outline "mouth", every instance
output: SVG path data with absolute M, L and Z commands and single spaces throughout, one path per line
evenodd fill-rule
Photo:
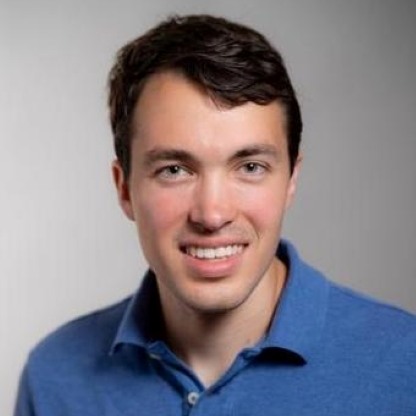
M 219 260 L 228 258 L 242 253 L 246 245 L 242 244 L 231 244 L 233 245 L 228 245 L 213 247 L 207 247 L 195 246 L 191 245 L 183 247 L 181 250 L 186 254 L 194 258 L 202 260 Z

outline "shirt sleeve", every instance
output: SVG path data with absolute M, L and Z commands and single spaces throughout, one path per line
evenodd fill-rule
M 14 416 L 36 416 L 35 410 L 34 410 L 32 393 L 29 378 L 28 368 L 26 365 L 21 375 L 18 390 L 14 412 Z

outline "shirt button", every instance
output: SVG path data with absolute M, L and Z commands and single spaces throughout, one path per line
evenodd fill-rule
M 196 392 L 189 392 L 187 396 L 187 400 L 189 405 L 194 406 L 197 402 L 199 398 L 199 394 Z

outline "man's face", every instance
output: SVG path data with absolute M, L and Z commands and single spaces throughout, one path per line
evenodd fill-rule
M 204 313 L 223 312 L 242 306 L 247 302 L 266 279 L 273 279 L 276 268 L 275 252 L 279 239 L 283 215 L 295 192 L 298 163 L 292 176 L 290 171 L 283 110 L 277 102 L 265 106 L 249 103 L 233 108 L 220 108 L 196 86 L 176 73 L 162 73 L 151 77 L 146 84 L 137 104 L 133 122 L 133 138 L 131 146 L 131 177 L 126 181 L 117 162 L 112 166 L 122 208 L 128 217 L 136 223 L 144 254 L 157 279 L 162 301 Z

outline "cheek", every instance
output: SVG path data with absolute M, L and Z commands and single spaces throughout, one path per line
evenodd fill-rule
M 258 230 L 258 231 L 275 233 L 279 228 L 283 218 L 286 202 L 286 192 L 278 192 L 275 187 L 271 188 L 266 188 L 256 189 L 251 192 L 244 195 L 244 201 L 240 199 L 240 205 L 245 215 Z
M 151 233 L 152 231 L 161 232 L 161 235 L 166 234 L 171 227 L 179 225 L 183 218 L 186 218 L 187 207 L 188 203 L 187 202 L 188 198 L 185 196 L 178 197 L 178 192 L 173 192 L 169 190 L 160 190 L 156 192 L 150 190 L 143 195 L 138 197 L 136 207 L 136 216 L 141 231 L 146 230 Z

